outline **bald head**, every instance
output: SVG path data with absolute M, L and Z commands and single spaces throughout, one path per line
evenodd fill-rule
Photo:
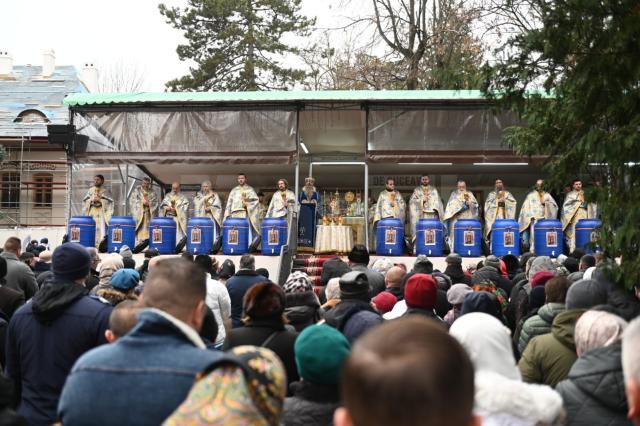
M 405 274 L 405 270 L 402 268 L 397 266 L 393 266 L 395 267 L 390 268 L 387 273 L 385 277 L 385 284 L 387 288 L 396 287 L 400 287 L 402 279 Z
M 179 258 L 160 259 L 151 269 L 144 285 L 143 299 L 145 307 L 157 308 L 193 326 L 198 331 L 201 321 L 197 328 L 192 322 L 194 313 L 198 306 L 203 305 L 206 292 L 206 277 L 204 271 L 192 263 Z

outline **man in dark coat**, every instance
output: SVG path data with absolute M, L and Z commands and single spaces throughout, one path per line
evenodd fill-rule
M 29 300 L 38 290 L 34 272 L 24 263 L 19 260 L 21 252 L 21 241 L 15 237 L 10 237 L 5 241 L 4 250 L 1 255 L 7 262 L 6 287 L 22 292 L 24 294 L 25 300 Z
M 63 385 L 75 361 L 86 351 L 106 342 L 105 334 L 108 324 L 111 306 L 87 295 L 84 283 L 90 267 L 90 258 L 85 248 L 77 243 L 67 243 L 55 248 L 52 261 L 53 279 L 45 283 L 31 302 L 18 309 L 12 318 L 7 335 L 6 362 L 6 373 L 14 382 L 18 391 L 18 413 L 26 418 L 29 424 L 51 424 L 57 420 L 56 411 Z
M 5 286 L 5 278 L 7 271 L 7 263 L 4 258 L 0 257 L 0 310 L 7 318 L 7 322 L 11 318 L 16 310 L 25 303 L 24 295 L 20 292 L 9 288 Z
M 341 277 L 339 282 L 340 290 L 340 298 L 341 302 L 325 314 L 325 320 L 327 324 L 335 328 L 339 328 L 343 323 L 344 318 L 347 314 L 352 315 L 357 311 L 364 310 L 369 310 L 375 312 L 374 308 L 370 305 L 370 289 L 367 276 L 364 272 L 352 271 Z
M 258 274 L 255 270 L 255 259 L 253 255 L 245 254 L 240 258 L 240 268 L 226 283 L 227 288 L 231 301 L 231 316 L 233 328 L 242 327 L 243 305 L 243 299 L 247 290 L 257 283 L 267 281 L 266 278 Z
M 348 256 L 350 266 L 352 271 L 364 272 L 367 276 L 370 289 L 370 298 L 374 297 L 379 293 L 385 290 L 385 284 L 384 275 L 380 273 L 369 269 L 368 266 L 370 258 L 367 248 L 361 244 L 355 244 Z

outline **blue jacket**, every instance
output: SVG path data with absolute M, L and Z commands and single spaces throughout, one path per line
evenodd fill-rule
M 159 425 L 184 401 L 195 380 L 196 374 L 220 357 L 221 352 L 205 350 L 196 332 L 188 326 L 165 313 L 155 309 L 148 309 L 140 312 L 138 323 L 130 333 L 110 345 L 106 345 L 88 352 L 77 361 L 64 387 L 58 408 L 58 416 L 64 425 Z
M 233 276 L 228 279 L 226 283 L 231 302 L 231 311 L 232 327 L 234 328 L 243 326 L 242 320 L 243 306 L 243 298 L 248 289 L 252 287 L 254 284 L 268 281 L 267 279 L 253 270 L 241 269 Z
M 106 342 L 105 335 L 112 307 L 108 304 L 91 297 L 81 295 L 66 307 L 57 305 L 60 310 L 47 322 L 39 321 L 33 311 L 33 302 L 25 304 L 14 313 L 9 325 L 6 344 L 6 373 L 15 383 L 20 397 L 17 412 L 26 418 L 30 425 L 55 423 L 58 400 L 67 376 L 76 360 L 87 351 Z

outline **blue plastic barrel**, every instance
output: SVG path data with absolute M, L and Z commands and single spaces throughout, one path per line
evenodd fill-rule
M 128 246 L 132 250 L 135 245 L 135 233 L 136 223 L 132 216 L 113 216 L 109 222 L 108 235 L 108 252 L 112 253 L 115 252 L 119 252 L 120 248 L 124 245 Z
M 396 218 L 386 218 L 378 221 L 376 228 L 376 254 L 383 255 L 402 256 L 403 252 L 404 236 L 404 226 L 401 220 Z
M 212 219 L 208 217 L 191 217 L 187 223 L 187 250 L 195 255 L 198 254 L 209 254 L 212 250 L 214 238 L 214 223 Z
M 482 229 L 481 222 L 476 219 L 460 219 L 454 225 L 454 252 L 463 257 L 480 257 L 482 253 Z
M 92 216 L 74 216 L 69 219 L 67 231 L 69 240 L 69 242 L 73 242 L 78 243 L 86 247 L 96 247 L 95 237 L 96 229 L 96 224 Z
M 534 223 L 534 251 L 537 256 L 545 256 L 556 257 L 563 253 L 563 240 L 562 223 L 556 219 L 549 219 L 547 220 L 540 220 Z
M 519 256 L 520 254 L 520 242 L 519 225 L 517 221 L 512 219 L 496 219 L 493 224 L 491 234 L 491 253 L 496 256 L 500 257 L 508 254 Z
M 158 250 L 159 254 L 174 254 L 176 245 L 176 224 L 173 218 L 161 217 L 156 217 L 151 220 L 149 227 L 149 248 Z
M 240 255 L 248 252 L 249 236 L 249 223 L 247 218 L 227 218 L 223 223 L 223 233 L 222 252 L 226 255 Z
M 598 233 L 597 229 L 601 227 L 602 223 L 600 219 L 580 219 L 575 226 L 575 238 L 576 248 L 579 248 L 585 251 L 585 253 L 590 254 L 594 252 L 594 249 L 599 249 L 599 247 L 595 247 L 590 243 L 595 243 L 598 238 Z
M 262 223 L 262 255 L 275 256 L 279 255 L 282 246 L 286 245 L 287 241 L 288 229 L 287 222 L 285 217 L 279 218 L 265 218 Z
M 435 256 L 442 256 L 444 248 L 443 233 L 443 224 L 437 219 L 420 219 L 417 224 L 416 229 L 416 239 L 415 241 L 416 247 L 415 251 L 417 255 Z

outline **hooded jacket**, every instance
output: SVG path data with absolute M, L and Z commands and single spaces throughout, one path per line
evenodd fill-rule
M 598 348 L 587 352 L 575 362 L 569 373 L 568 378 L 559 383 L 556 389 L 562 396 L 567 416 L 567 425 L 630 425 L 627 415 L 628 408 L 621 361 L 621 344 L 615 344 L 610 346 Z
M 292 396 L 285 399 L 284 404 L 281 424 L 284 426 L 333 426 L 333 414 L 339 405 L 339 390 L 337 385 L 320 385 L 304 381 L 291 383 Z
M 518 344 L 518 350 L 521 355 L 531 339 L 536 336 L 546 334 L 550 332 L 553 321 L 558 314 L 566 310 L 564 303 L 548 303 L 540 307 L 536 315 L 535 315 L 525 321 L 520 334 Z
M 74 282 L 63 280 L 51 280 L 46 283 L 33 299 L 31 303 L 27 303 L 16 311 L 9 326 L 7 337 L 7 348 L 6 373 L 17 384 L 19 401 L 17 412 L 25 417 L 29 424 L 50 424 L 56 422 L 56 410 L 59 397 L 68 374 L 75 362 L 82 354 L 98 345 L 106 343 L 104 333 L 108 326 L 111 306 L 92 297 L 86 296 L 86 289 Z
M 519 363 L 519 367 L 524 381 L 535 383 L 543 383 L 554 387 L 562 380 L 566 378 L 577 357 L 574 339 L 575 324 L 584 311 L 580 309 L 572 309 L 558 314 L 553 321 L 550 333 L 538 336 L 531 340 L 524 351 Z
M 322 319 L 323 315 L 323 311 L 321 308 L 317 297 L 313 291 L 307 291 L 309 292 L 295 293 L 289 293 L 285 294 L 285 299 L 286 303 L 285 314 L 291 325 L 299 332 L 308 326 L 316 323 Z

